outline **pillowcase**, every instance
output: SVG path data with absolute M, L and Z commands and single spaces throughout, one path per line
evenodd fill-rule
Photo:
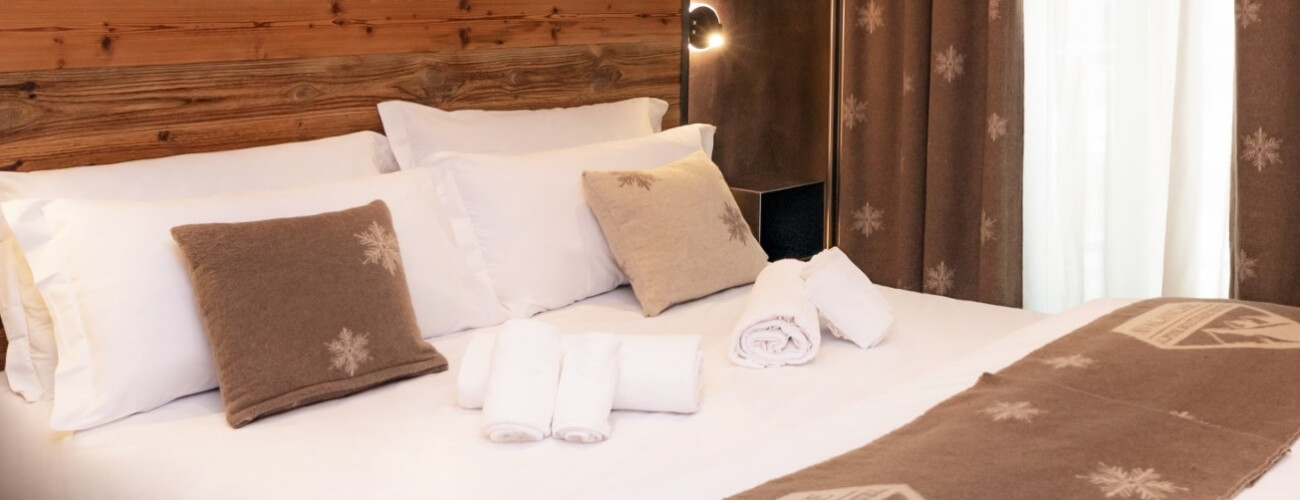
M 361 207 L 311 216 L 240 223 L 217 223 L 179 226 L 170 230 L 187 262 L 216 366 L 228 423 L 237 429 L 256 419 L 317 402 L 346 396 L 394 380 L 447 370 L 447 360 L 421 338 L 405 277 L 402 249 L 385 203 L 379 200 Z
M 56 371 L 51 426 L 58 431 L 84 429 L 160 406 L 175 398 L 217 387 L 216 371 L 198 312 L 187 269 L 169 232 L 174 226 L 214 222 L 242 222 L 317 213 L 357 206 L 378 199 L 390 207 L 417 319 L 426 337 L 462 328 L 498 323 L 506 318 L 487 283 L 476 277 L 482 272 L 467 267 L 451 237 L 428 171 L 412 171 L 374 176 L 324 185 L 220 197 L 157 201 L 22 200 L 1 206 L 31 265 L 39 290 L 53 315 L 59 359 Z
M 655 316 L 675 304 L 712 294 L 721 290 L 753 282 L 767 264 L 768 256 L 755 239 L 742 215 L 720 170 L 705 154 L 697 152 L 686 158 L 658 168 L 638 171 L 585 171 L 582 176 L 586 198 L 615 257 L 628 277 L 646 316 Z
M 193 154 L 99 166 L 24 173 L 0 172 L 0 202 L 24 199 L 70 198 L 138 200 L 172 197 L 206 196 L 256 189 L 274 189 L 355 178 L 398 169 L 384 136 L 373 132 L 360 132 L 326 139 L 230 151 Z M 12 389 L 29 401 L 49 399 L 53 391 L 53 378 L 57 357 L 50 316 L 32 280 L 31 272 L 17 242 L 13 240 L 7 224 L 0 221 L 0 271 L 5 276 L 0 284 L 0 315 L 10 342 L 5 372 Z
M 484 269 L 498 299 L 513 317 L 526 317 L 614 289 L 625 281 L 583 197 L 581 175 L 583 170 L 625 170 L 655 167 L 700 151 L 711 152 L 713 125 L 687 125 L 647 137 L 523 155 L 492 155 L 461 153 L 439 153 L 423 164 L 434 169 L 440 196 L 447 207 L 457 241 L 473 267 Z
M 386 101 L 378 104 L 378 110 L 393 151 L 401 168 L 412 168 L 428 157 L 441 151 L 456 151 L 474 153 L 520 154 L 646 136 L 660 131 L 669 103 L 655 98 L 636 98 L 621 101 L 568 108 L 498 111 L 472 110 L 447 111 L 406 101 Z

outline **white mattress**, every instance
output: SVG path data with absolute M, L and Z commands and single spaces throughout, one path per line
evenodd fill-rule
M 621 289 L 539 317 L 567 332 L 598 330 L 612 332 L 704 335 L 704 388 L 701 412 L 690 416 L 615 411 L 611 440 L 594 446 L 554 441 L 508 445 L 489 443 L 480 436 L 481 412 L 456 408 L 455 369 L 473 331 L 442 338 L 433 343 L 450 360 L 452 371 L 402 382 L 262 420 L 235 431 L 226 425 L 217 392 L 194 395 L 147 413 L 75 435 L 48 431 L 49 403 L 27 404 L 11 393 L 0 394 L 0 498 L 120 498 L 138 500 L 301 498 L 326 499 L 533 498 L 717 498 L 851 449 L 906 421 L 905 412 L 947 390 L 968 386 L 969 380 L 924 386 L 927 393 L 897 395 L 895 390 L 917 382 L 1041 317 L 1034 313 L 882 288 L 897 316 L 894 331 L 882 346 L 867 351 L 828 336 L 817 359 L 809 365 L 765 370 L 740 369 L 727 360 L 727 336 L 746 299 L 747 286 L 673 309 L 656 318 L 645 319 L 629 289 Z

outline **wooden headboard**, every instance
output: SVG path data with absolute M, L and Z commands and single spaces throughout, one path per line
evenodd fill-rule
M 4 0 L 0 17 L 0 170 L 27 171 L 97 164 L 312 139 L 362 130 L 382 130 L 374 105 L 382 100 L 405 99 L 445 108 L 517 109 L 568 106 L 650 95 L 671 102 L 665 126 L 679 123 L 683 0 Z M 0 363 L 3 367 L 4 339 L 0 334 Z

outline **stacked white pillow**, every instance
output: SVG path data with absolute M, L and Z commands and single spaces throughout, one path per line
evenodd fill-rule
M 361 132 L 325 139 L 232 151 L 186 155 L 108 165 L 26 173 L 0 173 L 0 202 L 24 199 L 62 198 L 140 200 L 212 195 L 258 189 L 271 189 L 369 176 L 396 170 L 397 166 L 384 136 L 371 132 Z M 58 358 L 50 316 L 33 280 L 23 254 L 4 223 L 0 222 L 0 271 L 5 276 L 0 291 L 0 314 L 9 342 L 5 371 L 11 388 L 30 402 L 47 399 L 53 394 L 53 377 Z M 106 231 L 102 235 L 108 239 L 114 236 Z M 86 251 L 94 251 L 94 242 Z
M 311 186 L 258 193 L 164 201 L 23 200 L 3 204 L 3 211 L 26 254 L 54 320 L 59 355 L 51 427 L 57 430 L 81 430 L 162 405 L 179 397 L 217 387 L 217 375 L 187 271 L 169 230 L 184 224 L 252 221 L 314 214 L 356 207 L 377 199 L 385 201 L 391 213 L 417 318 L 425 338 L 441 333 L 502 322 L 505 318 L 489 289 L 467 268 L 434 201 L 434 188 L 427 172 L 412 171 Z
M 455 152 L 440 152 L 413 166 L 433 169 L 441 198 L 447 208 L 457 240 L 473 268 L 483 268 L 499 299 L 513 317 L 525 317 L 564 306 L 611 290 L 626 282 L 582 193 L 581 174 L 587 170 L 637 170 L 657 167 L 701 151 L 711 154 L 714 126 L 694 123 L 644 137 L 520 155 L 478 154 Z
M 667 101 L 651 98 L 636 98 L 621 101 L 568 108 L 498 111 L 470 110 L 446 111 L 405 101 L 389 101 L 378 104 L 378 110 L 394 154 L 403 168 L 411 168 L 434 154 L 444 151 L 481 153 L 520 154 L 644 136 L 659 132 L 668 106 Z

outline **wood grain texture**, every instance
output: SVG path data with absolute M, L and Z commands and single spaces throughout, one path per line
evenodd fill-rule
M 318 138 L 361 130 L 381 130 L 375 103 L 393 99 L 410 100 L 447 109 L 477 108 L 490 109 L 542 108 L 604 102 L 639 96 L 653 96 L 672 102 L 665 125 L 677 125 L 680 84 L 680 47 L 676 41 L 647 43 L 510 49 L 201 64 L 195 65 L 0 73 L 0 169 L 25 171 L 107 163 L 185 153 L 220 150 Z
M 681 31 L 681 0 L 273 0 L 235 0 L 192 2 L 169 0 L 6 0 L 0 20 L 0 72 L 302 58 L 494 48 L 511 48 L 641 42 L 678 42 Z

